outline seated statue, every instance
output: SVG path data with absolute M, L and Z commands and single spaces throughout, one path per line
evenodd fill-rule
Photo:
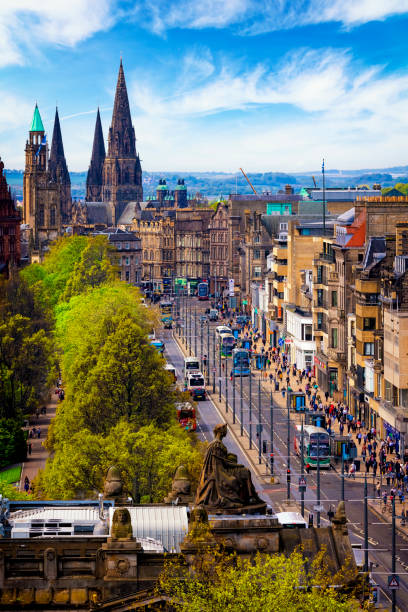
M 265 512 L 266 504 L 259 497 L 253 485 L 250 470 L 237 463 L 237 456 L 228 452 L 222 440 L 227 435 L 227 424 L 219 424 L 214 429 L 214 439 L 207 448 L 195 501 L 195 505 L 203 505 L 209 511 L 225 510 L 227 512 L 234 510 L 238 511 L 247 509 L 248 512 Z

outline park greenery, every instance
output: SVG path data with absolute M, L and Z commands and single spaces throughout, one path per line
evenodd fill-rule
M 387 195 L 394 189 L 400 192 L 402 195 L 407 196 L 408 194 L 408 183 L 404 183 L 401 182 L 397 183 L 392 187 L 388 187 L 383 189 L 382 192 L 383 195 Z
M 43 341 L 49 351 L 35 372 L 29 370 L 28 376 L 43 391 L 52 376 L 55 381 L 58 365 L 66 397 L 59 405 L 46 442 L 50 457 L 34 483 L 36 496 L 53 499 L 92 496 L 102 489 L 104 475 L 112 464 L 120 470 L 127 492 L 138 501 L 160 501 L 169 490 L 173 474 L 179 464 L 188 465 L 193 482 L 198 476 L 201 460 L 200 446 L 194 436 L 180 429 L 176 421 L 174 404 L 180 393 L 173 388 L 171 378 L 164 369 L 164 361 L 148 340 L 148 332 L 157 323 L 154 313 L 142 306 L 139 291 L 118 279 L 115 253 L 104 236 L 93 237 L 73 236 L 58 240 L 41 263 L 32 264 L 22 271 L 18 282 L 33 296 L 35 319 L 21 322 L 21 314 L 13 324 L 21 327 L 20 336 L 26 338 L 24 325 L 38 326 L 42 316 L 47 321 L 35 333 L 41 333 L 40 337 L 31 338 L 31 343 Z M 30 410 L 40 401 L 40 394 L 32 394 Z

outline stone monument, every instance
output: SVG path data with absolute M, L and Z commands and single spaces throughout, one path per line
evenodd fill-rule
M 186 503 L 191 503 L 194 499 L 191 490 L 191 482 L 185 467 L 181 465 L 177 469 L 172 482 L 172 487 L 170 492 L 164 500 L 165 503 L 175 503 L 175 502 L 183 504 Z
M 111 466 L 108 471 L 104 483 L 104 497 L 107 499 L 114 499 L 116 504 L 124 503 L 128 502 L 123 492 L 123 484 L 121 476 L 119 470 L 116 466 Z
M 195 505 L 204 506 L 209 514 L 266 514 L 266 503 L 260 499 L 252 482 L 250 470 L 237 463 L 237 457 L 228 451 L 222 441 L 227 433 L 227 424 L 220 424 L 214 427 L 214 439 L 207 448 L 200 479 L 196 494 Z

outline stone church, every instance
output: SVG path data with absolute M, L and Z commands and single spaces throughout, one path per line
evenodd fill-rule
M 71 187 L 70 178 L 65 158 L 58 109 L 56 109 L 53 133 L 50 153 L 49 155 L 48 143 L 40 113 L 36 104 L 27 142 L 25 149 L 25 168 L 23 180 L 24 222 L 30 226 L 31 232 L 31 251 L 41 253 L 51 241 L 55 240 L 62 232 L 63 225 L 69 223 L 71 218 Z
M 86 215 L 90 223 L 94 218 L 106 215 L 108 224 L 116 225 L 119 218 L 130 201 L 136 204 L 143 200 L 142 173 L 140 158 L 136 151 L 136 140 L 134 128 L 132 122 L 124 72 L 121 59 L 119 70 L 111 125 L 108 136 L 108 150 L 106 155 L 99 109 L 97 114 L 91 162 L 89 168 L 87 178 L 86 203 Z

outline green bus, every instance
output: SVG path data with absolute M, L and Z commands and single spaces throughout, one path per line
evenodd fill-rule
M 305 425 L 303 429 L 304 433 L 303 452 L 303 457 L 304 465 L 308 465 L 312 468 L 316 468 L 319 459 L 319 465 L 320 469 L 330 469 L 331 465 L 330 442 L 330 435 L 325 429 L 311 425 Z M 295 452 L 301 457 L 301 426 L 297 425 L 298 432 L 294 440 Z

